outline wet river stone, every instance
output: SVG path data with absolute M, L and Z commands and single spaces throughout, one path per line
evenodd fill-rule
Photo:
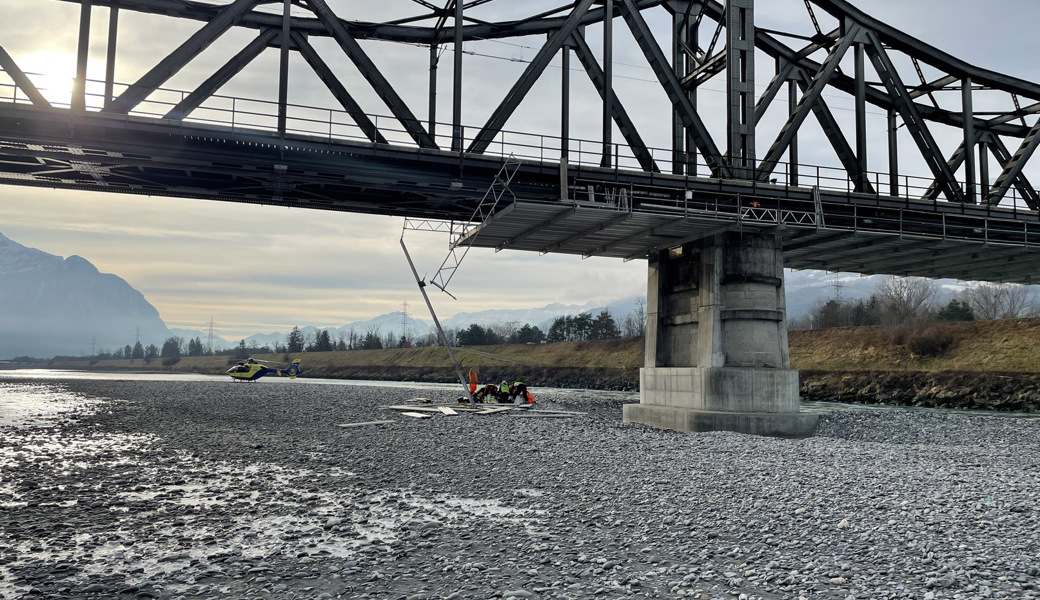
M 727 599 L 1040 599 L 1040 420 L 890 409 L 825 413 L 814 438 L 793 441 L 725 433 L 681 434 L 621 424 L 621 400 L 580 392 L 538 394 L 539 408 L 581 412 L 563 419 L 509 413 L 412 419 L 383 408 L 421 394 L 451 401 L 456 392 L 307 382 L 139 381 L 68 380 L 49 384 L 96 401 L 87 412 L 65 414 L 52 423 L 0 430 L 0 598 L 308 599 L 664 598 Z M 346 428 L 339 425 L 387 420 L 394 423 Z

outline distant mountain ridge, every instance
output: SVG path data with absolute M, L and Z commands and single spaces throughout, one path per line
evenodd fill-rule
M 93 350 L 117 350 L 140 339 L 141 343 L 160 346 L 167 337 L 178 336 L 185 340 L 197 337 L 206 341 L 206 334 L 199 331 L 167 328 L 157 310 L 141 294 L 117 275 L 101 273 L 88 260 L 75 255 L 64 258 L 21 245 L 0 234 L 0 359 L 27 356 L 46 358 L 58 355 L 87 355 Z M 586 312 L 594 315 L 607 309 L 619 322 L 633 312 L 644 296 L 633 296 L 613 301 L 570 305 L 551 303 L 538 308 L 498 309 L 459 313 L 441 321 L 446 329 L 465 329 L 474 323 L 486 327 L 503 323 L 528 324 L 547 331 L 554 318 Z M 838 297 L 847 299 L 868 298 L 881 277 L 818 271 L 799 271 L 786 273 L 787 314 L 791 320 L 810 311 L 815 303 Z M 412 338 L 422 338 L 434 332 L 432 321 L 397 311 L 340 326 L 300 326 L 303 333 L 313 338 L 319 329 L 328 329 L 334 340 L 347 337 L 352 329 L 359 337 L 371 332 L 400 337 L 403 323 Z M 286 345 L 287 331 L 245 337 L 246 347 Z M 940 292 L 935 300 L 944 305 L 965 283 L 939 279 Z M 214 345 L 219 348 L 238 344 L 218 337 Z
M 99 272 L 95 266 L 80 256 L 61 257 L 19 244 L 0 234 L 0 359 L 21 356 L 49 357 L 64 354 L 87 354 L 93 349 L 112 349 L 134 344 L 138 337 L 144 345 L 153 344 L 161 345 L 163 340 L 171 335 L 156 309 L 136 290 L 118 276 Z
M 525 324 L 536 326 L 545 331 L 557 317 L 589 312 L 595 315 L 605 309 L 618 321 L 633 311 L 641 295 L 605 303 L 591 302 L 581 305 L 568 305 L 553 303 L 537 308 L 501 309 L 489 309 L 484 311 L 459 313 L 440 322 L 445 329 L 464 329 L 475 323 L 483 327 L 503 323 L 516 323 L 520 328 Z M 413 340 L 436 332 L 432 321 L 418 318 L 396 311 L 362 321 L 354 322 L 338 327 L 301 326 L 300 330 L 306 336 L 313 337 L 319 330 L 328 329 L 333 340 L 348 336 L 352 327 L 356 334 L 363 336 L 370 332 L 382 334 L 394 333 L 396 338 L 401 336 L 402 321 Z M 244 339 L 247 346 L 272 347 L 286 344 L 288 332 L 277 332 L 269 334 L 255 334 Z

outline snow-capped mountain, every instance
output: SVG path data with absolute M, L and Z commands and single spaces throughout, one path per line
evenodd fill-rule
M 136 290 L 117 275 L 101 273 L 87 260 L 76 255 L 64 258 L 21 245 L 0 234 L 0 359 L 21 356 L 49 357 L 57 355 L 87 355 L 92 350 L 123 348 L 126 344 L 133 345 L 139 336 L 141 343 L 159 345 L 171 335 L 156 309 Z

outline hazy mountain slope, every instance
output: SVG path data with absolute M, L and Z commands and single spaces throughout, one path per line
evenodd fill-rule
M 0 358 L 19 356 L 48 357 L 63 354 L 88 354 L 92 348 L 112 350 L 134 344 L 139 332 L 141 343 L 160 345 L 170 334 L 155 308 L 123 279 L 111 274 L 100 273 L 89 261 L 78 256 L 64 258 L 21 245 L 0 234 Z

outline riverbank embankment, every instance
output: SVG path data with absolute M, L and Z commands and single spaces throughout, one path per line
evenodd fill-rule
M 993 410 L 1040 411 L 1040 318 L 960 323 L 932 323 L 901 327 L 866 327 L 790 332 L 791 365 L 801 372 L 801 395 L 810 400 Z M 638 390 L 644 348 L 642 339 L 457 348 L 456 353 L 465 370 L 477 367 L 481 383 L 522 380 L 532 386 L 608 390 Z M 275 365 L 301 357 L 305 377 L 358 380 L 403 381 L 452 383 L 459 380 L 443 347 L 254 355 L 256 359 Z M 221 374 L 239 359 L 227 356 L 206 356 L 164 360 L 56 360 L 22 364 L 8 363 L 7 367 L 101 370 L 164 371 Z

